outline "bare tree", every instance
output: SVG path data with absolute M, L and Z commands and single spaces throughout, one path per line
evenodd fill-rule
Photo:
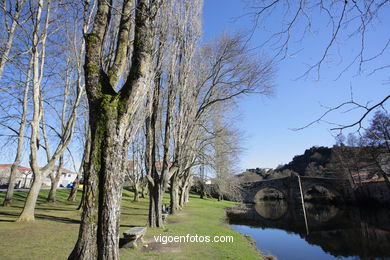
M 32 58 L 32 87 L 33 117 L 31 121 L 30 154 L 30 163 L 34 176 L 33 183 L 29 192 L 22 212 L 17 221 L 30 221 L 34 220 L 34 211 L 38 195 L 44 178 L 53 170 L 55 163 L 63 153 L 66 148 L 72 139 L 75 121 L 77 114 L 77 109 L 82 93 L 82 89 L 78 88 L 74 103 L 67 120 L 59 142 L 56 147 L 54 153 L 47 157 L 46 165 L 43 167 L 38 167 L 38 150 L 40 146 L 39 142 L 40 130 L 40 124 L 43 119 L 44 108 L 43 104 L 42 81 L 44 74 L 44 69 L 46 54 L 46 43 L 49 33 L 49 27 L 51 11 L 51 2 L 44 3 L 43 1 L 39 1 L 36 6 L 31 6 L 30 10 L 31 12 L 33 23 Z M 48 141 L 45 146 L 46 151 L 49 151 Z M 43 21 L 42 15 L 45 16 Z M 55 6 L 57 11 L 57 6 Z
M 197 57 L 193 61 L 193 68 L 197 68 L 192 73 L 193 77 L 188 78 L 182 90 L 179 90 L 179 105 L 175 136 L 174 163 L 178 164 L 179 170 L 171 176 L 171 208 L 173 212 L 180 208 L 179 203 L 183 204 L 183 199 L 178 200 L 178 188 L 185 191 L 183 195 L 187 197 L 190 187 L 191 173 L 190 168 L 196 164 L 197 159 L 202 153 L 203 147 L 214 138 L 203 134 L 213 132 L 210 115 L 214 113 L 217 105 L 223 103 L 227 106 L 231 106 L 240 96 L 253 93 L 267 94 L 271 89 L 271 81 L 274 71 L 272 65 L 268 60 L 261 56 L 251 55 L 240 34 L 232 35 L 225 34 L 212 43 L 206 44 L 199 52 Z M 181 185 L 176 187 L 177 183 Z

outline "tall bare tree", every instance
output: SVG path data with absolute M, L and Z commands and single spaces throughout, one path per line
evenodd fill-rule
M 41 167 L 38 166 L 38 150 L 40 146 L 39 142 L 40 136 L 40 123 L 45 124 L 43 120 L 44 108 L 43 103 L 42 80 L 44 75 L 46 52 L 46 43 L 49 33 L 50 16 L 52 11 L 51 1 L 45 2 L 41 0 L 30 7 L 32 18 L 32 22 L 33 36 L 31 50 L 32 48 L 32 89 L 33 117 L 31 121 L 30 154 L 30 163 L 34 176 L 33 183 L 29 192 L 22 212 L 17 221 L 30 221 L 34 220 L 34 210 L 43 179 L 53 170 L 55 163 L 61 156 L 73 137 L 73 132 L 77 114 L 77 110 L 82 94 L 82 88 L 78 86 L 73 105 L 69 114 L 68 118 L 64 124 L 64 130 L 53 154 L 47 153 L 47 161 L 45 166 Z M 48 151 L 49 146 L 46 140 L 45 150 Z M 56 12 L 61 5 L 55 5 Z M 59 14 L 57 12 L 53 14 Z M 44 14 L 44 20 L 42 16 Z
M 271 82 L 274 72 L 272 63 L 263 57 L 251 54 L 240 34 L 232 35 L 224 34 L 212 43 L 207 44 L 200 49 L 191 64 L 193 69 L 179 91 L 179 102 L 175 129 L 174 154 L 174 163 L 180 168 L 171 176 L 171 208 L 174 213 L 186 199 L 190 187 L 191 173 L 190 168 L 196 164 L 196 160 L 205 145 L 211 143 L 212 137 L 202 134 L 206 132 L 212 132 L 212 127 L 210 115 L 214 113 L 215 106 L 224 103 L 228 106 L 242 95 L 254 93 L 267 94 L 271 89 Z M 179 188 L 182 192 L 180 193 L 183 199 L 179 199 Z

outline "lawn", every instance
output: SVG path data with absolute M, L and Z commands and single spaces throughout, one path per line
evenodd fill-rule
M 195 196 L 191 196 L 188 206 L 177 215 L 169 216 L 165 228 L 149 228 L 145 237 L 146 246 L 140 246 L 135 249 L 120 249 L 121 259 L 260 259 L 258 252 L 245 237 L 234 231 L 226 224 L 224 208 L 234 204 L 230 202 L 219 202 L 213 199 L 202 200 Z M 26 192 L 16 192 L 14 206 L 10 207 L 0 207 L 0 259 L 66 259 L 72 249 L 77 238 L 80 216 L 80 212 L 75 209 L 79 203 L 66 201 L 69 190 L 59 190 L 57 196 L 58 200 L 54 205 L 45 202 L 48 191 L 44 190 L 40 194 L 36 211 L 36 221 L 32 223 L 18 223 L 14 222 L 22 209 Z M 138 202 L 132 202 L 132 193 L 126 190 L 123 195 L 121 221 L 121 233 L 132 226 L 145 226 L 147 222 L 148 200 L 143 198 Z M 186 235 L 211 236 L 233 236 L 233 243 L 170 243 L 163 245 L 154 241 L 154 236 L 161 235 L 174 236 Z M 0 192 L 0 201 L 2 202 L 5 194 Z M 168 196 L 165 201 L 168 203 Z

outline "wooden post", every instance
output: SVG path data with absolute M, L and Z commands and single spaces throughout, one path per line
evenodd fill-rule
M 298 175 L 299 188 L 300 188 L 301 199 L 303 211 L 305 223 L 307 236 L 308 234 L 309 236 L 309 231 L 307 219 L 306 214 L 305 206 L 304 202 L 304 198 L 302 188 L 301 182 L 300 175 Z

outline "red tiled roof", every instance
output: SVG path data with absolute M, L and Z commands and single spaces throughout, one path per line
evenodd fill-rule
M 10 169 L 12 166 L 12 164 L 0 164 L 0 169 Z M 21 171 L 32 171 L 31 169 L 23 166 L 18 166 L 18 170 Z
M 352 175 L 353 177 L 364 176 L 369 175 L 369 173 L 367 172 L 359 172 L 361 173 L 353 174 Z
M 10 169 L 12 166 L 12 164 L 0 164 L 0 169 Z M 31 170 L 33 169 L 29 168 L 22 166 L 18 166 L 18 170 L 21 171 L 33 171 Z M 61 168 L 61 172 L 66 173 L 75 173 L 67 169 L 63 168 Z M 57 171 L 58 167 L 59 166 L 55 166 L 53 170 Z
M 360 181 L 363 183 L 379 182 L 384 182 L 385 180 L 382 176 L 381 178 L 371 179 Z

